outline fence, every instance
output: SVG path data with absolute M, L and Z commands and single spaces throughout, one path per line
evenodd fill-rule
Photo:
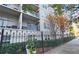
M 33 41 L 34 39 L 37 40 L 37 44 L 36 45 L 37 45 L 37 47 L 40 47 L 36 50 L 39 51 L 40 48 L 42 48 L 42 53 L 44 53 L 45 50 L 44 49 L 47 46 L 47 47 L 50 47 L 52 45 L 56 43 L 56 46 L 57 44 L 59 45 L 61 42 L 60 41 L 64 42 L 64 41 L 67 41 L 66 39 L 68 39 L 69 42 L 69 38 L 63 38 L 64 39 L 64 41 L 62 39 L 60 39 L 62 35 L 59 34 L 56 34 L 56 38 L 54 38 L 54 34 L 51 35 L 51 33 L 49 31 L 43 31 L 42 33 L 41 31 L 29 31 L 29 30 L 24 30 L 23 29 L 21 30 L 21 29 L 0 29 L 0 43 L 3 44 L 3 43 L 9 43 L 9 44 L 12 44 L 12 43 L 21 43 L 24 44 L 24 43 L 21 42 L 27 42 L 27 40 L 29 40 L 31 38 Z M 68 37 L 69 35 L 68 34 L 64 34 L 64 37 Z M 17 44 L 17 46 L 21 46 Z M 56 39 L 59 39 L 59 40 L 56 40 Z M 58 41 L 60 42 L 59 44 Z M 1 50 L 2 51 L 4 48 Z M 13 45 L 15 47 L 15 45 Z M 53 41 L 53 40 L 55 40 Z M 54 42 L 52 43 L 52 42 Z M 56 41 L 57 41 L 57 42 Z M 51 44 L 50 43 L 51 43 Z M 2 46 L 2 45 L 1 45 Z M 22 47 L 23 47 L 23 46 Z M 21 47 L 20 47 L 21 48 Z M 10 49 L 11 50 L 11 49 Z M 6 50 L 5 50 L 6 51 Z M 4 52 L 4 51 L 3 52 Z M 39 53 L 39 52 L 38 53 Z
M 28 39 L 29 38 L 31 37 L 33 39 L 42 40 L 41 33 L 43 32 L 37 31 L 31 31 L 27 30 L 13 29 L 0 29 L 0 41 L 4 42 L 3 43 L 7 42 L 8 43 L 13 43 L 22 42 L 26 42 Z M 45 31 L 43 33 L 43 40 L 53 39 L 53 36 L 55 35 L 50 35 L 52 34 L 48 31 L 49 32 Z M 58 33 L 56 37 L 57 39 L 62 37 L 61 36 L 60 34 L 59 34 Z M 64 37 L 67 37 L 69 35 L 65 34 Z M 2 33 L 3 30 L 3 35 Z

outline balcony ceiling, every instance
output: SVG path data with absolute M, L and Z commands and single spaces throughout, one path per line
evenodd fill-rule
M 19 11 L 13 10 L 4 6 L 0 5 L 0 12 L 4 12 L 4 13 L 13 15 L 14 16 L 19 17 L 20 13 Z M 36 22 L 40 21 L 38 20 L 40 19 L 33 16 L 23 13 L 23 18 L 27 20 L 28 20 L 28 19 L 32 21 Z
M 36 22 L 40 21 L 39 20 L 39 18 L 34 17 L 27 14 L 23 14 L 23 18 L 27 19 L 25 20 L 30 20 Z
M 13 10 L 4 6 L 0 5 L 0 12 L 4 12 L 15 16 L 18 17 L 20 13 L 19 11 Z

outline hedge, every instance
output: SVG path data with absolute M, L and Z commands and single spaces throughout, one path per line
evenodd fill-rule
M 64 37 L 66 38 L 59 39 L 55 39 L 51 40 L 53 39 L 49 40 L 43 40 L 43 43 L 42 40 L 38 40 L 34 41 L 35 43 L 35 47 L 37 48 L 48 47 L 52 47 L 60 45 L 65 43 L 73 39 L 75 37 Z M 43 45 L 43 46 L 42 47 L 42 45 Z
M 0 51 L 1 54 L 7 53 L 11 54 L 24 53 L 25 53 L 26 47 L 25 49 L 26 43 L 24 42 L 22 43 L 16 43 L 10 44 L 6 43 L 2 44 Z
M 13 54 L 22 53 L 26 53 L 26 48 L 27 42 L 23 42 L 21 43 L 14 43 L 12 44 L 8 43 L 4 43 L 1 45 L 0 43 L 0 53 L 2 54 L 6 53 Z M 35 46 L 33 47 L 37 48 L 48 47 L 52 47 L 60 45 L 65 43 L 73 39 L 75 37 L 64 37 L 66 38 L 58 39 L 45 40 L 41 41 L 43 40 L 33 40 Z M 42 43 L 43 43 L 43 44 L 42 45 Z

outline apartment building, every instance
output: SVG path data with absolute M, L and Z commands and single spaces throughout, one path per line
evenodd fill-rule
M 28 38 L 28 34 L 33 36 L 35 38 L 39 40 L 41 40 L 41 31 L 45 32 L 43 33 L 44 35 L 44 39 L 49 38 L 49 36 L 51 37 L 50 38 L 51 40 L 53 36 L 51 36 L 50 35 L 51 35 L 50 32 L 50 23 L 48 18 L 47 17 L 50 13 L 53 17 L 54 15 L 54 11 L 53 7 L 52 9 L 50 5 L 46 4 L 38 4 L 40 5 L 36 4 L 32 4 L 32 6 L 34 10 L 31 11 L 31 12 L 28 10 L 24 11 L 26 10 L 23 10 L 22 6 L 24 5 L 18 4 L 3 4 L 1 5 L 0 6 L 0 31 L 2 34 L 2 28 L 6 29 L 5 30 L 3 35 L 6 37 L 4 38 L 3 42 L 17 43 L 15 42 L 25 42 Z M 54 29 L 56 32 L 56 34 L 60 34 L 60 28 L 55 22 L 55 28 Z M 60 38 L 60 35 L 57 35 L 57 38 Z M 5 36 L 8 35 L 8 37 Z

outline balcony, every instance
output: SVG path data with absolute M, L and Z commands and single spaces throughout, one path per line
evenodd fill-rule
M 39 13 L 33 12 L 25 11 L 24 14 L 27 14 L 34 17 L 39 18 Z
M 12 9 L 18 11 L 20 11 L 20 5 L 18 4 L 2 4 L 2 6 Z
M 39 4 L 33 4 L 35 7 L 39 8 Z
M 31 4 L 23 4 L 22 9 L 24 14 L 26 14 L 36 18 L 39 18 L 39 10 L 38 9 L 40 8 L 36 7 L 39 5 Z

